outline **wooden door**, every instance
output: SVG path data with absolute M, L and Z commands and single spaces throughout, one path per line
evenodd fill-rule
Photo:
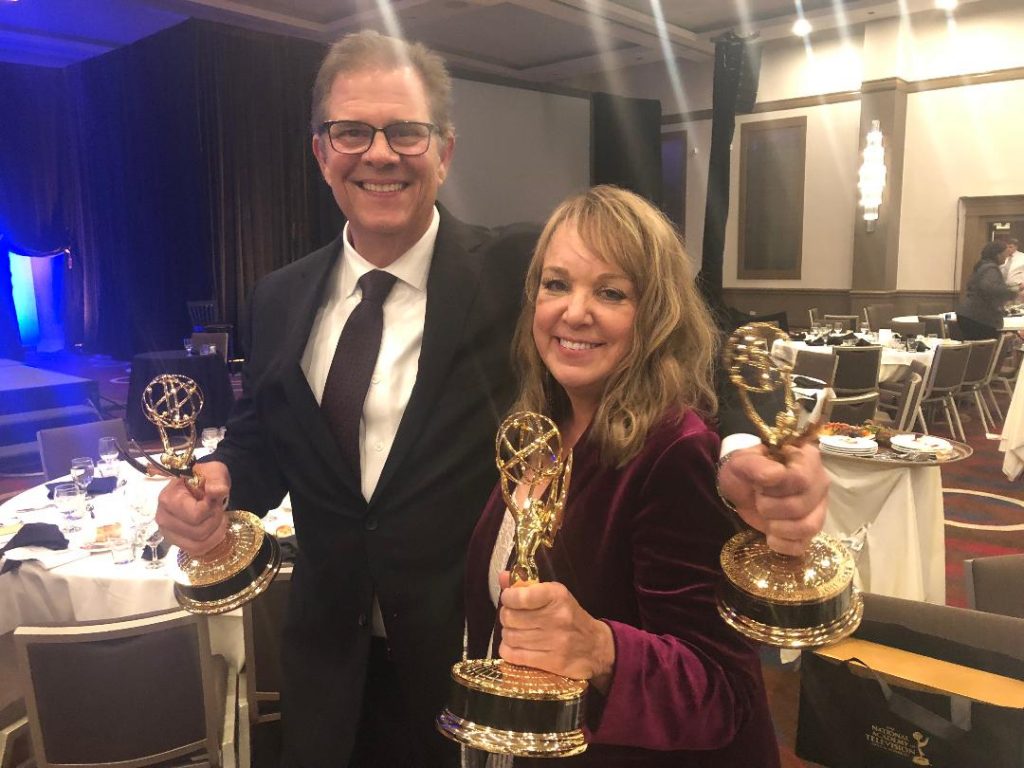
M 962 292 L 985 244 L 993 239 L 1013 236 L 1024 242 L 1024 195 L 1008 195 L 1006 196 L 974 197 L 960 197 L 960 218 L 963 234 L 963 247 L 960 256 L 960 277 L 957 289 Z

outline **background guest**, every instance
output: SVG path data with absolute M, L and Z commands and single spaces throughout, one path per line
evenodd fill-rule
M 1021 291 L 1007 284 L 1000 269 L 1008 255 L 1009 247 L 1005 241 L 992 241 L 983 247 L 981 255 L 968 280 L 965 300 L 957 311 L 958 324 L 965 340 L 998 338 L 1003 320 L 1003 307 L 1005 303 L 1021 295 Z

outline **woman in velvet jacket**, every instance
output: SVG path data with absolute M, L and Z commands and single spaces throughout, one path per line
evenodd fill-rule
M 563 764 L 580 766 L 773 767 L 780 763 L 756 650 L 722 621 L 715 607 L 715 589 L 720 578 L 719 551 L 737 527 L 722 505 L 714 485 L 719 439 L 704 421 L 717 407 L 712 378 L 718 335 L 695 287 L 689 259 L 671 223 L 644 199 L 620 189 L 603 185 L 561 204 L 546 225 L 528 271 L 525 304 L 513 346 L 522 380 L 515 409 L 547 413 L 559 425 L 564 446 L 573 451 L 573 469 L 561 526 L 551 550 L 538 552 L 541 582 L 506 588 L 514 527 L 498 488 L 492 495 L 473 534 L 467 564 L 468 658 L 493 657 L 591 682 L 585 722 L 589 750 Z M 487 766 L 508 765 L 508 758 L 491 755 Z M 517 757 L 515 766 L 532 764 Z

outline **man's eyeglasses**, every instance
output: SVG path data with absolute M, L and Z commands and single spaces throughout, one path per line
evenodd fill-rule
M 370 148 L 378 131 L 382 132 L 391 150 L 400 155 L 407 156 L 416 156 L 424 154 L 429 148 L 432 133 L 437 132 L 437 127 L 429 123 L 407 121 L 394 123 L 378 128 L 364 122 L 343 120 L 325 121 L 321 126 L 321 132 L 326 133 L 333 150 L 343 154 L 362 154 Z

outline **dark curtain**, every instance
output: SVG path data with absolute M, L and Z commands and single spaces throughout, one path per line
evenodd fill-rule
M 208 232 L 212 271 L 212 292 L 188 298 L 215 298 L 224 319 L 244 329 L 249 296 L 258 278 L 333 240 L 344 223 L 311 152 L 309 122 L 312 83 L 326 48 L 318 43 L 250 32 L 202 22 L 191 22 L 198 34 L 197 87 L 203 149 L 205 208 L 209 211 Z
M 661 140 L 661 106 L 658 100 L 628 98 L 595 92 L 591 97 L 591 180 L 593 184 L 613 184 L 634 191 L 660 207 L 662 191 Z
M 702 254 L 702 266 L 698 281 L 706 300 L 718 318 L 728 324 L 722 298 L 725 227 L 728 216 L 731 148 L 734 132 L 736 115 L 750 112 L 756 100 L 760 63 L 760 49 L 730 32 L 716 39 L 714 69 L 712 130 Z
M 0 357 L 21 358 L 22 350 L 13 300 L 7 253 L 12 249 L 24 254 L 45 254 L 72 245 L 67 222 L 70 175 L 67 171 L 70 160 L 70 123 L 67 118 L 67 99 L 63 73 L 59 70 L 30 66 L 0 63 Z

